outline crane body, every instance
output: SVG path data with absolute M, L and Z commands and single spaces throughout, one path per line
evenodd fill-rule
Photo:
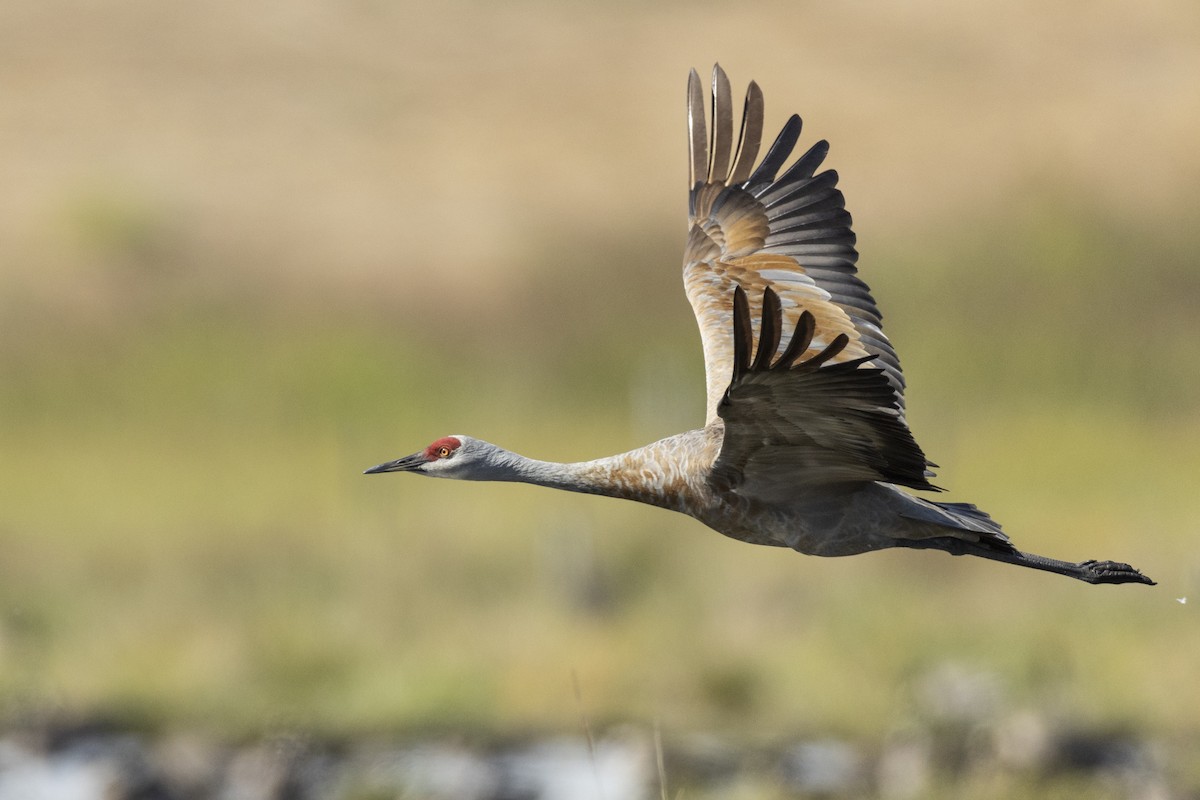
M 372 467 L 367 473 L 405 472 L 467 480 L 512 481 L 636 501 L 687 514 L 728 537 L 755 544 L 785 547 L 815 556 L 843 556 L 896 547 L 934 549 L 1052 572 L 1092 583 L 1154 583 L 1137 569 L 1116 561 L 1061 561 L 1018 550 L 995 520 L 971 504 L 928 501 L 904 490 L 941 491 L 929 481 L 932 466 L 914 440 L 905 420 L 904 379 L 896 352 L 882 330 L 882 318 L 866 285 L 857 277 L 855 241 L 835 171 L 817 172 L 829 147 L 818 141 L 780 174 L 800 135 L 801 119 L 793 114 L 760 161 L 763 96 L 753 81 L 747 91 L 738 141 L 733 140 L 733 109 L 728 79 L 718 65 L 713 71 L 711 129 L 707 126 L 699 77 L 692 71 L 687 94 L 692 186 L 683 276 L 704 345 L 708 402 L 704 426 L 619 455 L 568 464 L 533 460 L 468 435 L 443 436 L 418 453 Z

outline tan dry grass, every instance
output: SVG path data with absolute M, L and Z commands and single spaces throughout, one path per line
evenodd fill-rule
M 965 210 L 1016 202 L 1044 182 L 1067 182 L 1124 218 L 1152 223 L 1187 212 L 1200 171 L 1195 145 L 1200 129 L 1200 21 L 1189 3 L 952 3 L 927 0 L 918 3 L 766 4 L 755 7 L 544 4 L 284 3 L 273 4 L 9 3 L 0 26 L 0 246 L 7 280 L 40 297 L 86 305 L 127 287 L 103 268 L 108 232 L 89 230 L 89 206 L 112 205 L 109 224 L 160 237 L 163 251 L 145 270 L 179 259 L 197 289 L 268 280 L 281 291 L 326 290 L 430 298 L 451 288 L 462 302 L 496 302 L 548 232 L 592 232 L 617 239 L 680 230 L 684 179 L 682 89 L 686 69 L 721 59 L 739 85 L 753 77 L 764 84 L 771 120 L 799 110 L 809 122 L 810 137 L 829 137 L 869 253 L 886 236 L 924 240 Z

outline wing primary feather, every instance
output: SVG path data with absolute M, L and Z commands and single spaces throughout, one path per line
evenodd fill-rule
M 816 355 L 806 361 L 802 362 L 801 366 L 807 370 L 816 370 L 822 365 L 838 355 L 847 346 L 849 339 L 847 335 L 843 333 L 837 336 L 826 348 Z
M 810 346 L 815 330 L 815 319 L 812 313 L 806 310 L 801 314 L 788 346 L 776 364 L 775 369 L 787 370 L 791 368 L 795 362 Z
M 787 211 L 809 206 L 826 200 L 837 192 L 836 185 L 839 177 L 835 170 L 828 170 L 811 177 L 797 177 L 786 182 L 781 178 L 757 196 L 761 203 L 769 209 L 779 206 L 786 206 Z
M 743 183 L 749 178 L 760 148 L 764 117 L 764 103 L 762 91 L 756 83 L 751 81 L 746 94 L 738 145 L 733 167 L 728 180 L 728 185 L 738 185 Z
M 871 362 L 878 356 L 870 355 L 865 356 L 833 364 L 825 368 L 827 371 L 850 372 L 856 372 L 860 366 Z M 876 368 L 871 368 L 863 372 L 882 373 L 883 370 Z M 890 398 L 891 392 L 889 386 L 887 392 Z M 807 366 L 809 362 L 804 362 L 804 366 Z
M 828 141 L 820 140 L 812 146 L 780 177 L 780 181 L 788 181 L 799 178 L 809 178 L 813 176 L 816 170 L 823 162 L 830 148 Z
M 724 181 L 727 176 L 732 147 L 733 111 L 730 81 L 722 68 L 717 63 L 712 70 L 712 115 L 711 148 L 709 156 L 708 182 Z
M 700 79 L 696 70 L 692 68 L 688 82 L 688 108 L 689 148 L 691 159 L 690 183 L 692 188 L 705 179 L 708 161 L 706 128 L 703 95 Z
M 740 285 L 735 287 L 733 309 L 733 332 L 734 336 L 733 361 L 733 375 L 731 381 L 731 386 L 741 376 L 746 373 L 750 358 L 750 352 L 753 335 L 750 320 L 750 314 L 748 300 L 744 290 Z
M 844 198 L 838 190 L 818 189 L 818 197 L 800 196 L 774 206 L 771 210 L 771 221 L 783 224 L 792 224 L 797 220 L 802 221 L 828 217 L 831 224 L 839 223 L 845 227 L 850 227 L 852 220 L 849 213 L 844 206 Z
M 753 185 L 762 184 L 769 187 L 774 180 L 776 174 L 790 155 L 799 137 L 802 127 L 802 121 L 799 115 L 793 114 L 787 121 L 783 127 L 761 163 L 751 176 L 748 183 Z
M 770 362 L 778 348 L 781 336 L 781 303 L 777 294 L 769 286 L 764 289 L 762 301 L 762 309 L 759 334 L 758 351 L 750 371 L 770 370 Z

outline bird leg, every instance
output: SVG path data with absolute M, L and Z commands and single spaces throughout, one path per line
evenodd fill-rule
M 1157 583 L 1132 566 L 1121 562 L 1089 560 L 1077 563 L 1068 562 L 1016 550 L 998 549 L 952 537 L 935 537 L 923 539 L 896 539 L 896 546 L 919 549 L 938 549 L 954 555 L 971 555 L 1016 565 L 1055 573 L 1093 584 L 1139 583 L 1153 585 Z

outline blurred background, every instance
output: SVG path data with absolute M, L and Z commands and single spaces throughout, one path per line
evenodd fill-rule
M 288 2 L 17 1 L 0 6 L 0 728 L 0 791 L 15 754 L 53 751 L 51 731 L 94 727 L 219 749 L 240 742 L 452 741 L 469 750 L 549 736 L 640 741 L 656 796 L 708 796 L 702 768 L 753 752 L 720 797 L 863 796 L 1073 796 L 1200 797 L 1200 561 L 1193 534 L 1200 522 L 1200 268 L 1200 6 L 1184 0 L 1141 2 L 680 3 Z M 989 510 L 1024 548 L 1055 557 L 1128 560 L 1159 581 L 1158 587 L 1095 587 L 1032 571 L 908 551 L 828 561 L 730 541 L 686 518 L 647 507 L 526 487 L 360 476 L 362 469 L 461 431 L 546 460 L 581 460 L 622 451 L 704 422 L 701 349 L 679 276 L 686 217 L 685 79 L 691 66 L 706 74 L 719 59 L 739 93 L 751 78 L 764 88 L 770 135 L 795 110 L 806 119 L 802 147 L 827 137 L 859 238 L 860 262 L 906 368 L 911 426 L 951 494 Z M 833 762 L 849 783 L 788 784 Z

